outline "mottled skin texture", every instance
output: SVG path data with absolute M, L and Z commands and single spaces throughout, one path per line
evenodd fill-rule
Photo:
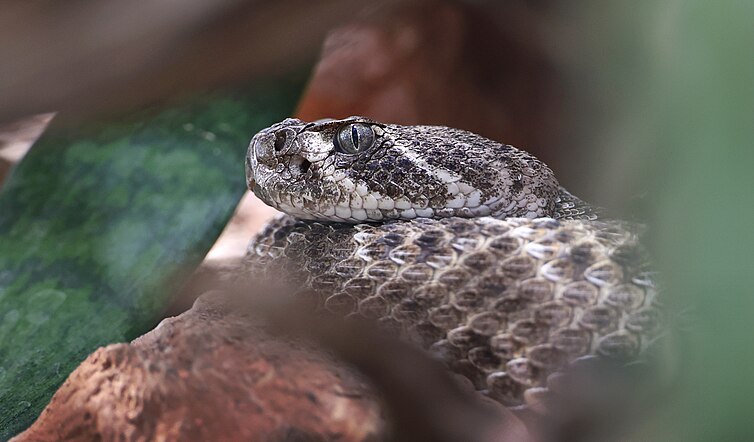
M 584 355 L 620 360 L 634 360 L 658 334 L 662 323 L 656 293 L 634 226 L 600 218 L 599 212 L 562 189 L 547 166 L 525 152 L 461 130 L 440 127 L 384 125 L 355 116 L 346 120 L 308 123 L 290 119 L 262 131 L 252 139 L 247 160 L 248 185 L 265 202 L 287 213 L 271 222 L 249 245 L 250 268 L 273 278 L 286 278 L 303 289 L 319 309 L 340 315 L 371 318 L 431 351 L 453 370 L 467 377 L 477 389 L 507 405 L 533 404 L 546 394 L 554 373 Z
M 445 127 L 385 125 L 358 116 L 347 119 L 308 123 L 295 119 L 288 119 L 258 133 L 252 140 L 247 158 L 247 180 L 250 188 L 266 203 L 282 211 L 303 219 L 357 222 L 395 219 L 492 216 L 499 218 L 553 216 L 560 212 L 568 212 L 569 217 L 593 215 L 587 206 L 562 190 L 549 167 L 529 154 L 511 146 L 498 143 L 469 132 Z M 354 124 L 370 128 L 374 140 L 356 153 L 339 150 L 335 141 L 341 128 L 351 128 Z M 581 210 L 570 210 L 575 203 L 581 206 Z

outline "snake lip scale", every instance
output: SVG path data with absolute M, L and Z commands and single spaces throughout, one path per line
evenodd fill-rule
M 362 116 L 337 120 L 327 119 L 309 123 L 290 118 L 262 130 L 252 138 L 246 159 L 247 185 L 262 201 L 284 213 L 269 223 L 249 244 L 246 262 L 253 277 L 286 278 L 311 294 L 318 310 L 348 317 L 368 318 L 426 349 L 486 395 L 508 406 L 535 405 L 550 393 L 559 372 L 587 358 L 634 361 L 660 336 L 664 320 L 650 266 L 634 225 L 606 217 L 603 212 L 565 191 L 547 165 L 528 153 L 463 130 L 437 126 L 405 126 L 375 122 Z

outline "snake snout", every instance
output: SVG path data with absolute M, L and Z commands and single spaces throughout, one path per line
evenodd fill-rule
M 260 133 L 253 142 L 253 152 L 258 162 L 266 166 L 273 168 L 279 163 L 281 158 L 292 153 L 291 151 L 295 143 L 296 132 L 289 128 L 283 128 L 274 132 Z

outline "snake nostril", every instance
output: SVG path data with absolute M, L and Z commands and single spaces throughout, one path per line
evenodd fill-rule
M 294 176 L 305 175 L 311 166 L 311 162 L 303 157 L 298 155 L 294 155 L 289 162 L 289 169 Z
M 279 151 L 283 150 L 287 143 L 288 135 L 287 136 L 287 131 L 280 131 L 276 133 L 275 132 L 274 149 L 277 152 L 281 152 Z

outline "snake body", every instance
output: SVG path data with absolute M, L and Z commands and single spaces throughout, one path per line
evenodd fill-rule
M 252 139 L 246 161 L 248 186 L 266 203 L 284 212 L 250 242 L 248 260 L 271 275 L 282 275 L 304 288 L 317 308 L 340 315 L 368 318 L 427 349 L 489 397 L 509 406 L 534 403 L 549 389 L 553 374 L 585 356 L 622 360 L 634 360 L 661 332 L 662 317 L 649 265 L 634 225 L 603 217 L 600 211 L 563 190 L 546 164 L 525 152 L 461 130 L 434 126 L 405 126 L 382 124 L 358 116 L 342 120 L 326 120 L 310 123 L 290 118 L 261 131 Z

